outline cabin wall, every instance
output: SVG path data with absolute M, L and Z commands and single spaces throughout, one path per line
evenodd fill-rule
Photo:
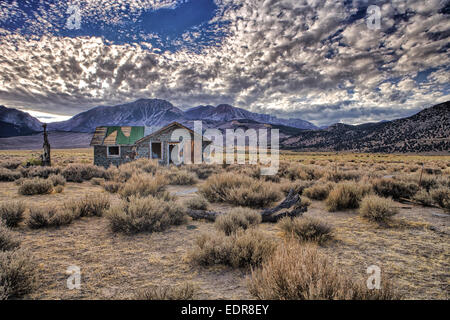
M 109 157 L 108 159 L 107 152 L 107 146 L 94 146 L 94 165 L 101 166 L 106 168 L 111 165 L 118 166 L 125 163 L 130 162 L 134 160 L 133 151 L 133 146 L 120 146 L 120 157 L 115 158 Z

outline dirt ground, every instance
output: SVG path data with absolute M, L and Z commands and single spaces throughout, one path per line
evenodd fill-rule
M 70 225 L 56 229 L 31 230 L 22 225 L 17 231 L 22 239 L 22 247 L 30 250 L 39 265 L 40 287 L 27 299 L 131 299 L 138 289 L 153 285 L 177 285 L 188 281 L 196 286 L 199 292 L 198 299 L 251 299 L 246 286 L 248 272 L 220 266 L 204 268 L 190 265 L 186 259 L 186 254 L 194 245 L 196 237 L 202 232 L 215 231 L 211 223 L 190 220 L 188 224 L 172 228 L 164 232 L 129 236 L 111 233 L 106 217 L 79 219 Z M 398 291 L 407 299 L 449 299 L 450 270 L 449 215 L 439 209 L 399 204 L 400 213 L 389 226 L 382 227 L 360 219 L 356 212 L 352 211 L 330 213 L 326 211 L 322 202 L 314 201 L 305 215 L 321 218 L 334 228 L 334 240 L 320 248 L 346 271 L 362 282 L 369 276 L 365 274 L 368 265 L 377 265 L 390 277 Z M 61 203 L 65 200 L 93 193 L 104 193 L 103 189 L 88 182 L 80 184 L 68 182 L 63 193 L 25 197 L 18 195 L 15 183 L 0 183 L 0 202 L 16 199 L 24 200 L 27 205 L 46 206 Z M 68 276 L 66 269 L 70 266 L 78 266 L 81 270 L 82 290 L 68 290 L 66 283 Z M 196 187 L 169 186 L 168 190 L 182 202 L 195 195 Z M 281 237 L 280 231 L 272 224 L 264 224 L 260 227 Z M 226 212 L 231 206 L 222 204 L 211 207 L 217 211 Z M 117 196 L 111 195 L 113 205 L 119 201 Z

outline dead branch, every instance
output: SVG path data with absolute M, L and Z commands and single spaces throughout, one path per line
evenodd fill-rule
M 290 217 L 296 217 L 301 215 L 307 211 L 307 206 L 302 205 L 300 196 L 292 189 L 291 189 L 287 197 L 280 204 L 273 208 L 264 210 L 260 213 L 262 217 L 262 222 L 277 222 L 282 218 L 287 216 Z M 199 220 L 204 219 L 209 221 L 214 222 L 219 215 L 224 213 L 201 210 L 196 210 L 188 209 L 187 214 L 195 220 Z M 285 209 L 293 208 L 291 211 Z

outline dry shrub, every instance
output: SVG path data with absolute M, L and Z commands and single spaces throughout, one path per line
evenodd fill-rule
M 97 186 L 102 186 L 104 184 L 105 180 L 104 178 L 92 178 L 90 181 L 92 185 Z
M 113 232 L 119 232 L 128 234 L 132 234 L 142 232 L 158 232 L 163 231 L 174 225 L 179 225 L 186 222 L 186 217 L 185 212 L 182 207 L 175 203 L 170 203 L 161 199 L 150 196 L 143 198 L 133 196 L 127 201 L 123 201 L 121 204 L 110 209 L 107 216 L 109 220 L 110 226 Z
M 65 203 L 65 209 L 72 213 L 74 218 L 85 217 L 91 217 L 95 216 L 100 217 L 110 208 L 110 201 L 108 197 L 100 195 L 88 195 L 83 198 L 79 199 L 74 199 L 70 201 Z
M 17 171 L 13 171 L 8 169 L 2 168 L 0 168 L 0 182 L 7 182 L 14 181 L 21 178 L 22 177 L 21 173 Z
M 310 187 L 315 183 L 311 181 L 304 181 L 298 180 L 296 181 L 290 181 L 282 182 L 280 185 L 280 190 L 286 195 L 288 195 L 291 189 L 292 191 L 292 189 L 298 194 L 303 194 L 304 190 Z
M 363 197 L 371 192 L 371 188 L 369 186 L 352 182 L 344 182 L 336 185 L 334 189 L 330 192 L 326 200 L 327 210 L 332 212 L 347 209 L 355 209 L 359 207 L 360 202 Z
M 64 189 L 64 187 L 60 185 L 59 185 L 55 187 L 54 188 L 54 192 L 57 193 L 62 193 Z
M 12 170 L 16 170 L 22 163 L 23 162 L 16 160 L 18 161 L 10 161 L 2 162 L 0 163 L 0 167 Z
M 160 197 L 164 196 L 165 190 L 166 190 L 167 182 L 164 176 L 158 175 L 155 176 L 151 174 L 142 174 L 138 175 L 133 175 L 123 186 L 120 191 L 121 198 L 127 198 L 133 196 L 144 197 L 149 196 Z
M 314 185 L 303 190 L 303 195 L 304 195 L 309 198 L 315 200 L 323 200 L 327 198 L 331 190 L 333 189 L 334 185 L 333 183 L 318 183 Z
M 193 300 L 195 296 L 196 290 L 194 286 L 190 283 L 185 283 L 179 286 L 155 286 L 148 288 L 140 290 L 134 297 L 135 300 Z
M 70 211 L 62 210 L 58 208 L 54 207 L 50 207 L 46 208 L 37 207 L 35 208 L 31 208 L 29 217 L 26 223 L 32 229 L 36 229 L 52 227 L 58 227 L 70 224 L 76 218 Z
M 222 170 L 218 165 L 214 165 L 210 164 L 211 165 L 206 164 L 196 165 L 197 164 L 186 165 L 186 169 L 196 174 L 198 178 L 203 180 L 209 178 L 212 174 L 217 173 L 218 173 Z
M 429 192 L 424 189 L 421 189 L 415 194 L 414 199 L 415 200 L 425 206 L 432 206 L 433 204 L 433 199 L 430 194 Z
M 168 180 L 168 184 L 173 185 L 193 185 L 197 183 L 198 182 L 197 178 L 195 174 L 186 170 L 181 170 L 174 168 L 173 168 L 165 174 L 165 175 Z
M 241 229 L 245 230 L 249 228 L 257 225 L 261 223 L 262 219 L 261 215 L 249 209 L 243 208 L 233 208 L 229 213 L 218 216 L 214 224 L 216 229 L 222 231 L 227 235 L 234 233 Z
M 71 164 L 63 169 L 62 174 L 68 182 L 76 182 L 80 183 L 84 181 L 88 181 L 94 178 L 106 178 L 106 169 L 94 165 L 82 164 Z
M 32 195 L 47 194 L 51 193 L 53 189 L 53 185 L 52 182 L 41 178 L 33 178 L 31 179 L 27 179 L 23 180 L 18 190 L 19 194 L 26 195 Z
M 142 158 L 119 166 L 119 171 L 124 174 L 123 177 L 127 176 L 130 171 L 134 173 L 139 172 L 154 174 L 156 174 L 160 167 L 157 160 L 151 159 L 146 159 Z
M 391 197 L 395 199 L 404 198 L 412 198 L 417 192 L 419 188 L 415 183 L 402 181 L 398 180 L 395 180 L 391 178 L 383 178 L 381 179 L 376 179 L 372 182 L 373 190 L 379 195 L 387 198 Z
M 198 196 L 194 198 L 192 198 L 184 202 L 184 205 L 188 208 L 194 210 L 207 210 L 209 206 L 209 204 L 207 200 L 203 197 L 202 196 Z
M 122 186 L 122 183 L 115 181 L 107 181 L 103 183 L 103 186 L 104 190 L 110 193 L 118 193 Z
M 319 244 L 322 244 L 332 238 L 332 229 L 329 225 L 322 221 L 317 219 L 300 217 L 295 218 L 285 217 L 278 222 L 277 226 L 289 237 L 293 237 L 303 242 L 315 242 Z
M 254 228 L 246 230 L 241 230 L 229 236 L 222 234 L 203 234 L 196 240 L 197 248 L 190 251 L 188 257 L 191 262 L 204 266 L 219 264 L 231 266 L 235 268 L 245 268 L 258 266 L 271 255 L 274 250 L 276 245 L 273 240 L 261 231 Z
M 48 176 L 48 180 L 52 183 L 53 186 L 65 186 L 66 184 L 66 180 L 61 174 L 53 175 L 55 174 Z
M 6 251 L 13 250 L 19 247 L 20 246 L 20 242 L 19 242 L 11 231 L 5 227 L 1 225 L 0 226 L 0 251 Z
M 301 165 L 297 164 L 293 164 L 288 168 L 287 168 L 285 176 L 289 179 L 292 180 L 317 180 L 323 177 L 324 173 L 323 169 L 319 167 Z
M 19 298 L 33 291 L 36 285 L 37 266 L 31 261 L 30 254 L 26 251 L 18 249 L 20 250 L 6 251 L 0 252 L 0 300 L 4 300 L 14 298 Z
M 326 176 L 326 179 L 333 182 L 337 183 L 341 181 L 347 181 L 352 180 L 356 181 L 360 180 L 362 174 L 358 171 L 329 171 Z
M 257 208 L 265 207 L 278 200 L 281 198 L 281 194 L 273 184 L 256 180 L 247 176 L 235 174 L 236 173 L 224 173 L 212 176 L 200 187 L 200 193 L 211 202 L 225 202 L 239 206 L 243 206 Z
M 399 212 L 395 206 L 395 202 L 391 199 L 380 197 L 376 195 L 367 195 L 362 199 L 360 207 L 359 212 L 361 216 L 368 219 L 372 221 L 380 222 L 384 222 Z
M 357 283 L 348 275 L 337 268 L 326 256 L 321 254 L 314 245 L 300 245 L 292 240 L 280 246 L 269 260 L 262 264 L 262 268 L 253 271 L 248 285 L 250 293 L 258 299 L 267 300 L 386 300 L 399 299 L 388 281 L 382 281 L 383 289 L 368 290 L 365 282 Z
M 25 176 L 30 178 L 35 177 L 37 177 L 46 179 L 50 176 L 59 174 L 61 170 L 60 169 L 59 167 L 51 167 L 45 166 L 47 167 L 31 167 L 23 171 Z
M 16 227 L 24 219 L 23 215 L 25 210 L 25 206 L 23 202 L 17 201 L 12 201 L 10 202 L 5 202 L 0 205 L 0 221 L 5 225 L 10 228 Z
M 450 189 L 449 189 L 445 187 L 439 187 L 441 188 L 430 190 L 430 194 L 434 202 L 438 205 L 443 208 L 447 211 L 450 211 Z

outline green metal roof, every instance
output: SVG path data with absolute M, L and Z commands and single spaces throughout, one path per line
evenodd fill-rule
M 117 126 L 108 126 L 106 131 L 105 140 L 112 134 L 117 131 L 117 135 L 115 141 L 117 145 L 133 145 L 138 140 L 144 137 L 145 127 L 141 126 L 137 127 Z

